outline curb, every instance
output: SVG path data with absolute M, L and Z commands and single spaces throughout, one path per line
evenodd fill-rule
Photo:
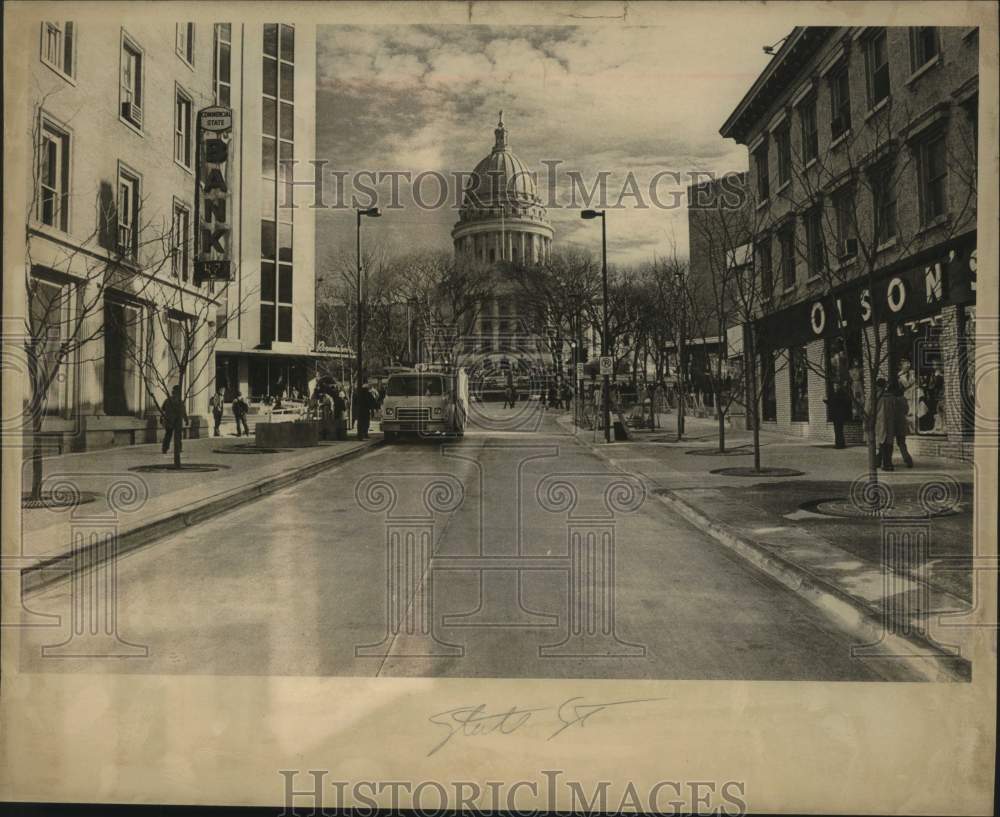
M 905 665 L 919 680 L 939 682 L 971 682 L 972 670 L 970 660 L 946 652 L 940 646 L 917 634 L 903 635 L 889 632 L 882 617 L 866 603 L 859 601 L 833 584 L 817 577 L 798 565 L 769 550 L 728 525 L 715 521 L 671 490 L 663 487 L 646 477 L 645 482 L 656 485 L 655 497 L 694 526 L 768 575 L 818 609 L 857 640 L 857 646 L 869 647 L 872 656 L 893 659 Z M 614 468 L 623 470 L 608 459 L 598 446 L 577 440 Z
M 162 515 L 118 535 L 114 557 L 136 550 L 173 534 L 242 506 L 250 502 L 316 475 L 327 469 L 368 452 L 384 444 L 384 439 L 378 439 L 353 449 L 237 487 L 204 501 Z M 93 553 L 104 548 L 99 542 L 74 552 L 72 549 L 21 569 L 21 593 L 23 597 L 67 579 L 78 569 L 74 563 L 84 562 L 87 570 L 104 560 L 91 558 Z

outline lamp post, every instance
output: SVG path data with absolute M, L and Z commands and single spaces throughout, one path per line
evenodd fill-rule
M 685 399 L 684 366 L 686 323 L 685 307 L 683 297 L 684 273 L 678 268 L 675 272 L 676 290 L 679 300 L 677 333 L 678 337 L 677 347 L 678 351 L 678 374 L 677 378 L 678 386 L 677 434 L 679 440 L 683 437 L 685 422 Z
M 356 354 L 357 376 L 354 399 L 351 403 L 356 403 L 360 398 L 361 388 L 364 382 L 363 373 L 363 359 L 362 340 L 363 336 L 362 321 L 362 273 L 361 250 L 361 224 L 363 216 L 374 217 L 381 217 L 381 210 L 377 207 L 372 207 L 365 209 L 356 209 L 356 231 L 357 241 L 356 245 L 357 259 L 357 295 L 356 336 L 357 349 Z
M 602 316 L 602 331 L 601 348 L 602 356 L 607 356 L 608 352 L 608 284 L 607 261 L 606 220 L 606 210 L 581 210 L 581 218 L 586 219 L 600 218 L 602 223 L 602 287 L 603 293 Z M 610 443 L 611 439 L 610 424 L 609 384 L 609 374 L 603 374 L 603 394 L 602 394 L 605 441 Z

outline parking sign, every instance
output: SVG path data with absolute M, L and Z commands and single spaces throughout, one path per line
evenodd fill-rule
M 602 376 L 607 375 L 611 375 L 613 371 L 613 361 L 611 356 L 600 356 L 600 373 Z

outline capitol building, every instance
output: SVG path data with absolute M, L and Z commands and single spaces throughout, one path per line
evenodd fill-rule
M 513 274 L 517 270 L 548 262 L 554 233 L 536 188 L 535 176 L 511 149 L 501 110 L 492 151 L 476 165 L 465 190 L 459 218 L 451 231 L 456 261 L 489 264 L 493 277 L 493 296 L 481 305 L 473 336 L 465 345 L 468 362 L 487 369 L 530 371 L 548 367 L 552 361 L 547 340 L 536 336 L 522 303 L 523 290 Z

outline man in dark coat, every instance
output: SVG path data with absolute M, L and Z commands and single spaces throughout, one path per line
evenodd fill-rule
M 834 386 L 829 399 L 825 401 L 828 406 L 829 417 L 834 427 L 835 443 L 835 449 L 845 449 L 844 423 L 851 418 L 852 410 L 851 400 L 844 387 L 839 383 Z
M 179 454 L 181 450 L 181 441 L 184 425 L 188 418 L 181 393 L 180 385 L 174 385 L 171 394 L 164 402 L 162 406 L 162 421 L 165 431 L 162 443 L 162 453 L 167 454 L 173 439 L 175 449 Z

